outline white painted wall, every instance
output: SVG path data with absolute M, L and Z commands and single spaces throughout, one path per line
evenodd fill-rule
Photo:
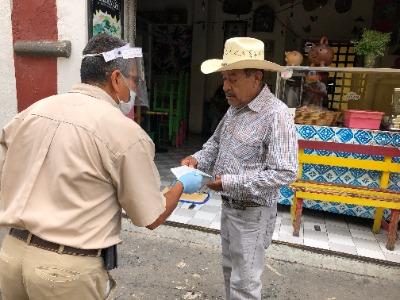
M 11 20 L 12 0 L 0 0 L 0 22 L 1 26 L 0 35 L 1 46 L 0 55 L 0 128 L 3 128 L 6 124 L 17 112 L 17 104 L 16 85 L 14 61 L 13 50 L 12 24 Z
M 68 58 L 58 58 L 57 65 L 57 87 L 58 93 L 63 93 L 69 91 L 73 85 L 80 82 L 80 67 L 82 56 L 82 51 L 86 45 L 88 40 L 87 1 L 77 0 L 71 0 L 67 1 L 61 0 L 57 0 L 57 14 L 58 20 L 57 24 L 58 28 L 58 40 L 71 40 L 72 48 L 71 56 Z

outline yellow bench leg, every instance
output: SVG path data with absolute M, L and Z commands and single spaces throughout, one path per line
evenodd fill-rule
M 301 225 L 302 207 L 303 199 L 299 198 L 296 202 L 295 213 L 295 220 L 293 224 L 293 236 L 299 237 L 299 233 Z
M 292 223 L 293 225 L 295 220 L 295 216 L 297 201 L 297 197 L 294 196 L 292 199 L 291 210 L 290 208 L 291 218 Z
M 371 230 L 375 233 L 379 233 L 381 226 L 382 219 L 383 217 L 383 213 L 384 209 L 382 208 L 376 208 L 376 210 L 374 219 L 373 230 Z

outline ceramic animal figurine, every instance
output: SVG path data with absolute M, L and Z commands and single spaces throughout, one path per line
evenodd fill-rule
M 310 50 L 308 54 L 309 62 L 311 67 L 318 66 L 322 66 L 320 67 L 328 66 L 330 65 L 332 61 L 334 56 L 334 52 L 333 49 L 328 46 L 328 41 L 327 37 L 323 36 L 320 41 L 320 45 L 314 45 Z
M 300 66 L 303 60 L 303 56 L 300 52 L 296 51 L 285 51 L 285 57 L 286 65 L 289 66 Z

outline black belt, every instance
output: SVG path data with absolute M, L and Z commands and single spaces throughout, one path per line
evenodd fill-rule
M 24 230 L 12 228 L 9 233 L 12 236 L 20 240 L 25 242 L 30 245 L 46 250 L 59 253 L 60 254 L 65 254 L 82 256 L 86 256 L 99 257 L 101 254 L 101 249 L 80 249 L 62 245 L 44 240 L 32 234 L 28 230 Z
M 221 198 L 222 198 L 222 202 L 225 207 L 242 210 L 244 210 L 248 207 L 258 207 L 263 206 L 259 204 L 251 201 L 246 201 L 233 199 L 229 197 L 222 195 Z

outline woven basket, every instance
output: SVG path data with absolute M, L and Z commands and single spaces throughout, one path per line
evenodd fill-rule
M 297 109 L 295 113 L 295 123 L 298 124 L 312 125 L 327 126 L 335 126 L 341 114 L 341 112 L 337 112 L 324 110 L 301 110 Z

